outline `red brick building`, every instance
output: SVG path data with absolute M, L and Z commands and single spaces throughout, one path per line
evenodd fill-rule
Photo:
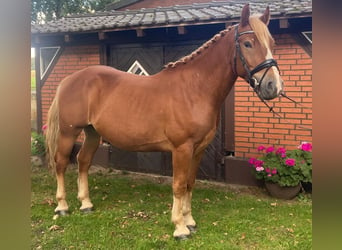
M 87 66 L 97 64 L 109 65 L 122 70 L 138 73 L 143 71 L 147 74 L 153 74 L 159 71 L 167 62 L 176 60 L 182 56 L 188 54 L 221 30 L 239 21 L 239 15 L 244 4 L 240 1 L 210 2 L 206 0 L 187 0 L 167 1 L 147 0 L 141 1 L 134 0 L 130 1 L 120 1 L 109 6 L 107 11 L 85 15 L 68 17 L 41 25 L 32 25 L 32 46 L 36 48 L 37 90 L 37 105 L 38 129 L 45 123 L 48 110 L 59 82 L 68 75 Z M 254 184 L 245 159 L 254 155 L 259 144 L 282 146 L 292 149 L 304 141 L 312 142 L 312 58 L 311 54 L 312 4 L 310 0 L 291 0 L 289 1 L 274 1 L 270 4 L 271 14 L 270 30 L 276 42 L 276 46 L 273 54 L 279 65 L 287 95 L 303 105 L 296 105 L 284 98 L 274 100 L 269 103 L 274 106 L 274 110 L 280 112 L 284 119 L 275 116 L 258 98 L 244 81 L 239 80 L 228 97 L 222 111 L 222 123 L 215 139 L 209 148 L 201 166 L 200 175 L 204 178 L 222 180 L 233 183 Z M 115 150 L 116 157 L 110 156 L 109 160 L 114 164 L 137 165 L 129 169 L 167 174 L 171 173 L 169 155 L 161 153 L 132 154 Z M 250 1 L 251 12 L 263 12 L 267 4 L 259 1 Z M 150 159 L 144 163 L 138 162 L 143 156 Z M 150 169 L 151 163 L 158 166 Z

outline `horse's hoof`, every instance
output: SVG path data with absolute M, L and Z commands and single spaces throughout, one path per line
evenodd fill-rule
M 58 210 L 54 212 L 53 220 L 57 220 L 58 218 L 62 216 L 66 216 L 69 215 L 69 211 L 67 210 Z
M 175 240 L 180 241 L 186 240 L 190 238 L 192 236 L 190 235 L 186 235 L 182 234 L 184 235 L 174 236 Z
M 93 211 L 93 207 L 87 207 L 89 208 L 80 209 L 81 212 L 85 214 L 92 213 Z
M 69 211 L 67 210 L 57 210 L 56 212 L 55 210 L 55 215 L 60 216 L 64 216 L 69 215 Z
M 196 225 L 192 226 L 194 225 L 187 225 L 187 227 L 191 233 L 196 233 L 197 231 L 197 226 Z

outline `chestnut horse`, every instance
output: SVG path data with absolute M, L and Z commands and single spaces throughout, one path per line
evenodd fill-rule
M 250 16 L 248 3 L 242 10 L 240 23 L 222 31 L 191 54 L 173 63 L 169 63 L 161 72 L 150 76 L 140 76 L 120 71 L 109 66 L 91 66 L 70 75 L 61 82 L 49 112 L 46 138 L 50 157 L 50 165 L 56 171 L 57 187 L 56 197 L 58 204 L 55 213 L 61 215 L 66 214 L 68 210 L 64 180 L 64 176 L 72 149 L 76 139 L 83 129 L 85 133 L 85 140 L 77 156 L 79 173 L 78 180 L 78 196 L 82 211 L 89 211 L 94 207 L 89 197 L 88 182 L 88 172 L 93 156 L 99 145 L 100 137 L 121 149 L 132 151 L 168 151 L 172 153 L 173 176 L 173 196 L 172 221 L 175 225 L 174 238 L 186 238 L 197 228 L 191 212 L 192 191 L 201 158 L 207 146 L 213 138 L 218 124 L 221 105 L 238 77 L 242 77 L 249 83 L 260 98 L 267 100 L 275 98 L 282 93 L 283 85 L 276 62 L 271 53 L 274 42 L 267 28 L 270 17 L 268 6 L 262 15 Z

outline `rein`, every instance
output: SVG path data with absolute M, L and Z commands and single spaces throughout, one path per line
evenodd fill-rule
M 271 112 L 278 117 L 282 119 L 287 123 L 292 124 L 289 120 L 285 119 L 279 112 L 274 111 L 274 107 L 271 107 L 259 94 L 257 90 L 261 84 L 265 76 L 271 67 L 275 66 L 278 70 L 280 72 L 277 62 L 273 59 L 267 59 L 256 66 L 254 69 L 250 70 L 248 66 L 245 58 L 242 53 L 240 45 L 238 40 L 242 35 L 255 33 L 253 30 L 246 31 L 239 33 L 238 30 L 238 25 L 235 25 L 235 45 L 236 49 L 234 57 L 234 70 L 237 75 L 237 53 L 247 74 L 247 79 L 245 79 L 249 84 L 262 102 L 269 108 L 269 112 Z M 283 92 L 279 94 L 292 102 L 296 105 L 299 105 L 304 108 L 308 108 L 297 102 L 288 96 Z M 253 76 L 253 75 L 266 68 L 266 70 L 263 74 L 259 83 Z M 295 125 L 299 128 L 312 131 L 312 129 L 305 126 L 299 125 Z
M 278 112 L 274 111 L 274 107 L 272 107 L 262 98 L 261 98 L 257 92 L 255 92 L 261 101 L 269 108 L 269 112 L 271 112 L 279 118 L 283 119 L 286 123 L 291 124 L 293 124 L 292 123 Z M 296 101 L 289 97 L 284 93 L 280 93 L 280 95 L 286 98 L 292 102 L 296 105 L 298 105 L 302 107 L 303 108 L 310 108 L 304 106 L 300 103 L 296 102 Z M 296 127 L 301 129 L 306 130 L 312 131 L 312 128 L 307 127 L 302 125 L 295 125 Z

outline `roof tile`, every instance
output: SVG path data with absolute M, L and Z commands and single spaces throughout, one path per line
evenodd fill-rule
M 58 20 L 48 22 L 44 24 L 31 24 L 31 34 L 62 33 L 85 32 L 94 32 L 105 29 L 115 30 L 143 28 L 150 27 L 161 27 L 172 24 L 185 25 L 194 23 L 200 21 L 204 23 L 228 21 L 238 21 L 241 13 L 241 9 L 247 1 L 243 0 L 235 0 L 226 2 L 216 1 L 208 3 L 204 3 L 188 5 L 178 5 L 171 7 L 160 7 L 152 9 L 145 9 L 126 11 L 114 11 L 96 12 L 91 14 L 67 16 Z M 268 4 L 270 7 L 272 18 L 282 17 L 310 16 L 312 13 L 312 0 L 273 0 L 270 2 L 263 0 L 250 0 L 252 13 L 263 11 Z
M 176 10 L 179 16 L 181 17 L 182 21 L 189 22 L 196 20 L 194 19 L 193 14 L 192 16 L 190 12 L 189 14 L 189 11 L 182 9 L 178 10 L 178 9 Z

